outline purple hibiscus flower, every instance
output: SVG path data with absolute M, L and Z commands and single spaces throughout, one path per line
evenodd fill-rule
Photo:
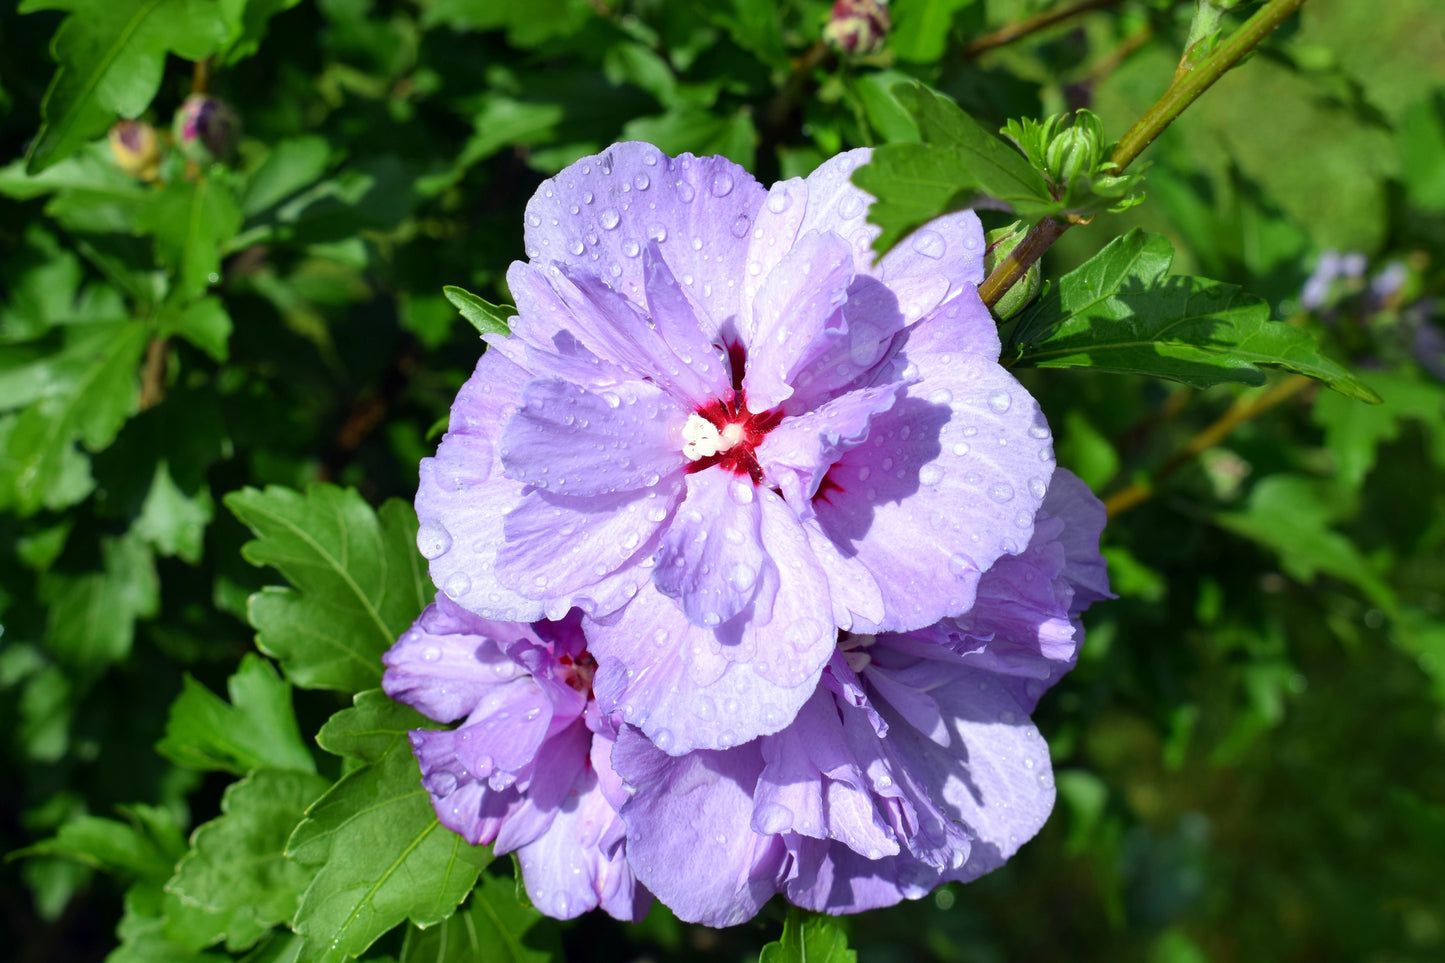
M 640 881 L 685 920 L 721 926 L 748 920 L 776 892 L 806 909 L 836 913 L 855 912 L 923 896 L 943 881 L 969 881 L 998 867 L 1043 826 L 1056 794 L 1047 746 L 1029 719 L 1040 695 L 1073 665 L 1084 632 L 1076 617 L 1091 601 L 1109 596 L 1105 567 L 1097 546 L 1104 508 L 1075 476 L 1059 471 L 1040 511 L 1026 552 L 999 560 L 980 580 L 977 602 L 967 615 L 914 632 L 843 636 L 816 690 L 787 729 L 728 751 L 699 750 L 679 758 L 662 752 L 632 728 L 623 728 L 611 759 L 631 793 L 621 812 L 628 829 L 627 854 Z M 682 854 L 706 851 L 708 861 L 688 860 Z
M 626 143 L 575 163 L 541 186 L 526 210 L 525 246 L 530 262 L 513 264 L 507 279 L 519 310 L 509 337 L 494 339 L 454 404 L 448 433 L 434 458 L 424 461 L 416 506 L 422 524 L 418 540 L 436 584 L 462 607 L 485 618 L 523 623 L 585 612 L 599 700 L 669 753 L 734 746 L 786 726 L 815 690 L 842 628 L 857 633 L 913 631 L 971 608 L 981 573 L 1027 544 L 1054 466 L 1049 430 L 1033 400 L 999 364 L 995 324 L 976 294 L 984 247 L 978 218 L 966 211 L 933 222 L 874 265 L 865 213 L 871 198 L 848 181 L 865 150 L 836 156 L 809 176 L 765 188 L 724 158 L 667 157 L 648 144 Z
M 616 736 L 613 720 L 599 710 L 590 688 L 595 667 L 575 618 L 532 625 L 490 622 L 470 614 L 441 595 L 387 653 L 383 687 L 388 695 L 443 723 L 466 719 L 456 730 L 410 732 L 413 749 L 440 822 L 473 844 L 491 843 L 497 855 L 516 850 L 529 898 L 544 913 L 564 920 L 599 906 L 618 919 L 637 920 L 644 916 L 652 897 L 637 883 L 626 859 L 624 828 L 617 812 L 626 794 L 608 759 Z

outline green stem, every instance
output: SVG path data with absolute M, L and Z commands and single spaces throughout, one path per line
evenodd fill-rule
M 1111 158 L 1120 174 L 1194 101 L 1304 4 L 1305 0 L 1269 0 L 1264 6 L 1226 41 L 1190 70 L 1176 76 L 1171 85 L 1120 140 Z M 1072 223 L 1053 219 L 1045 219 L 1035 226 L 1021 244 L 996 268 L 978 289 L 985 305 L 993 306 Z
M 1270 0 L 1226 41 L 1190 70 L 1177 78 L 1160 98 L 1121 139 L 1111 159 L 1122 171 L 1191 104 L 1304 4 L 1305 0 Z

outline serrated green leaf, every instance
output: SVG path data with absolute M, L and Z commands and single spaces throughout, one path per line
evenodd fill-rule
M 312 806 L 286 846 L 289 858 L 321 867 L 302 897 L 293 926 L 307 941 L 308 958 L 329 963 L 358 956 L 381 935 L 406 919 L 425 927 L 447 918 L 475 884 L 480 872 L 492 859 L 488 848 L 471 846 L 439 823 L 423 786 L 404 730 L 390 730 L 386 747 L 374 760 L 348 774 Z M 378 699 L 360 699 L 347 727 L 378 734 L 396 723 Z M 374 748 L 376 736 L 367 735 L 365 745 Z
M 90 490 L 88 460 L 74 449 L 77 438 L 94 452 L 106 447 L 137 406 L 139 392 L 137 366 L 149 335 L 145 325 L 138 322 L 120 321 L 89 325 L 71 335 L 62 356 L 26 374 L 35 376 L 28 389 L 11 380 L 12 398 L 24 397 L 38 386 L 35 400 L 9 424 L 0 443 L 0 504 L 13 503 L 23 515 L 44 507 L 57 510 L 75 502 Z
M 509 333 L 508 319 L 516 314 L 515 308 L 495 305 L 457 286 L 448 285 L 443 287 L 444 295 L 466 320 L 474 326 L 481 335 Z
M 1378 396 L 1358 378 L 1320 354 L 1314 337 L 1287 323 L 1271 321 L 1269 305 L 1232 285 L 1200 278 L 1165 275 L 1173 255 L 1168 240 L 1136 229 L 1110 243 L 1103 251 L 1063 278 L 1020 316 L 1008 336 L 1004 356 L 1015 363 L 1040 367 L 1087 367 L 1103 371 L 1151 375 L 1201 388 L 1227 382 L 1264 383 L 1263 367 L 1276 367 L 1311 377 L 1354 399 L 1378 403 Z
M 856 963 L 857 953 L 848 948 L 846 936 L 838 919 L 790 907 L 780 939 L 763 947 L 758 963 Z
M 1354 585 L 1388 614 L 1397 610 L 1395 594 L 1354 544 L 1330 527 L 1341 502 L 1337 488 L 1318 480 L 1295 475 L 1272 475 L 1260 481 L 1251 492 L 1245 512 L 1219 513 L 1213 518 L 1217 525 L 1255 541 L 1278 554 L 1284 572 L 1303 584 L 1311 585 L 1319 572 Z
M 214 516 L 214 504 L 209 487 L 202 485 L 193 496 L 184 492 L 172 477 L 168 461 L 158 462 L 140 514 L 133 525 L 133 531 L 163 555 L 178 557 L 191 564 L 198 564 L 201 558 L 205 531 Z
M 1017 149 L 994 134 L 944 96 L 917 82 L 896 85 L 891 91 L 918 126 L 923 143 L 888 144 L 874 150 L 869 163 L 854 171 L 853 182 L 876 198 L 867 218 L 884 230 L 873 246 L 880 257 L 912 231 L 937 217 L 972 206 L 983 195 L 1006 203 L 1020 218 L 1037 219 L 1062 210 L 1052 197 L 1046 182 Z
M 187 674 L 181 692 L 171 706 L 164 737 L 156 746 L 157 751 L 178 764 L 196 769 L 228 771 L 239 774 L 264 766 L 314 773 L 314 759 L 303 741 L 292 706 L 290 687 L 264 658 L 248 653 L 227 683 L 230 703 L 220 698 Z
M 219 362 L 227 361 L 229 339 L 232 332 L 232 321 L 221 299 L 213 297 L 204 297 L 174 309 L 163 311 L 159 319 L 159 333 L 165 336 L 177 335 L 186 339 Z
M 888 47 L 902 60 L 919 63 L 931 63 L 937 61 L 945 51 L 954 17 L 961 10 L 973 4 L 976 0 L 893 0 L 889 7 L 895 25 L 888 37 Z
M 1356 488 L 1373 468 L 1379 444 L 1399 437 L 1402 421 L 1417 418 L 1432 441 L 1436 463 L 1445 466 L 1445 425 L 1440 424 L 1439 415 L 1445 408 L 1445 388 L 1435 382 L 1415 379 L 1404 373 L 1366 372 L 1359 376 L 1382 400 L 1381 404 L 1372 406 L 1360 405 L 1336 394 L 1320 396 L 1312 407 L 1312 419 L 1324 428 L 1326 445 L 1335 456 L 1338 478 L 1347 488 Z
M 156 194 L 137 219 L 139 229 L 155 235 L 158 259 L 174 272 L 176 292 L 183 298 L 196 297 L 218 281 L 223 247 L 239 231 L 242 221 L 240 205 L 228 178 L 214 173 L 191 182 L 175 181 Z
M 439 925 L 428 929 L 408 928 L 399 963 L 468 963 L 483 959 L 497 963 L 543 963 L 564 958 L 560 935 L 554 923 L 544 918 L 541 913 L 519 902 L 515 880 L 485 873 L 466 907 Z
M 319 745 L 332 754 L 365 762 L 377 762 L 411 729 L 432 727 L 432 722 L 410 707 L 389 698 L 379 688 L 356 694 L 352 707 L 335 713 L 322 727 L 316 738 Z
M 252 945 L 261 931 L 289 920 L 295 911 L 301 894 L 314 874 L 314 869 L 285 858 L 285 843 L 305 815 L 306 808 L 328 790 L 330 782 L 314 773 L 261 767 L 228 788 L 221 802 L 222 815 L 199 827 L 192 837 L 190 851 L 181 859 L 165 890 L 206 914 L 210 932 L 202 931 L 202 942 L 190 943 L 196 950 L 224 938 L 232 951 Z
M 107 666 L 126 657 L 132 646 L 136 619 L 153 617 L 159 609 L 159 583 L 151 550 L 134 531 L 121 538 L 102 540 L 103 571 L 77 575 L 52 571 L 41 578 L 39 595 L 49 609 L 45 638 L 47 648 L 69 665 L 97 674 Z
M 44 10 L 64 10 L 70 13 L 54 36 L 51 53 L 59 66 L 41 105 L 44 122 L 27 155 L 27 170 L 32 174 L 75 152 L 84 142 L 102 133 L 118 117 L 135 118 L 149 105 L 158 88 L 168 51 L 190 61 L 209 57 L 225 39 L 226 32 L 216 4 L 207 0 L 27 0 L 18 7 L 22 13 Z
M 139 804 L 118 808 L 127 818 L 127 822 L 93 816 L 83 816 L 62 826 L 55 836 L 11 853 L 7 858 L 36 857 L 44 856 L 70 859 L 127 878 L 158 884 L 169 878 L 177 861 L 185 851 L 185 844 L 172 816 L 164 809 Z
M 168 911 L 174 908 L 159 884 L 147 882 L 134 884 L 125 894 L 125 911 L 116 930 L 120 945 L 106 957 L 106 963 L 229 963 L 231 957 L 219 954 L 198 952 L 175 942 L 168 937 Z
M 380 657 L 429 601 L 430 585 L 415 546 L 416 518 L 410 506 L 393 499 L 374 512 L 354 490 L 313 483 L 304 494 L 277 486 L 261 491 L 248 488 L 225 497 L 226 506 L 259 537 L 243 546 L 243 556 L 254 565 L 275 567 L 291 582 L 292 588 L 270 587 L 251 597 L 248 609 L 260 649 L 280 661 L 290 681 L 303 688 L 333 688 L 355 692 L 378 685 L 381 674 Z

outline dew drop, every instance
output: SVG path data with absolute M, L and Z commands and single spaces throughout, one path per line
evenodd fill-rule
M 711 719 L 715 714 L 715 707 L 711 698 L 704 695 L 695 699 L 691 707 L 693 713 L 698 717 L 705 720 Z
M 1013 488 L 1006 483 L 1000 482 L 994 484 L 989 487 L 988 492 L 989 496 L 997 502 L 1002 503 L 1006 502 L 1012 499 L 1014 494 Z
M 778 189 L 771 192 L 768 199 L 767 204 L 768 209 L 773 213 L 780 214 L 787 210 L 791 202 L 791 195 L 784 189 Z
M 640 255 L 640 245 L 634 241 L 627 241 L 622 244 L 621 249 L 624 255 L 630 258 L 634 258 Z
M 620 224 L 620 216 L 616 210 L 610 208 L 603 211 L 599 217 L 599 221 L 602 227 L 606 230 L 613 230 Z
M 578 256 L 582 255 L 584 248 L 583 242 L 579 239 L 574 239 L 569 245 L 568 249 L 574 256 Z
M 734 184 L 734 180 L 731 174 L 725 170 L 717 173 L 713 178 L 711 184 L 711 191 L 714 196 L 720 198 L 726 196 L 732 191 Z
M 999 391 L 990 395 L 988 399 L 988 404 L 991 409 L 998 413 L 1003 413 L 1009 410 L 1012 400 L 1011 395 L 1005 391 Z
M 1030 436 L 1036 439 L 1043 440 L 1049 437 L 1049 430 L 1046 425 L 1036 424 L 1030 427 L 1029 432 Z
M 633 185 L 637 190 L 642 191 L 647 190 L 650 185 L 650 179 L 646 173 L 638 173 L 633 180 Z
M 677 192 L 679 199 L 685 203 L 689 203 L 694 198 L 695 194 L 693 187 L 686 181 L 679 181 L 677 184 Z
M 945 473 L 943 469 L 933 462 L 925 465 L 920 469 L 919 478 L 921 483 L 927 485 L 937 485 L 943 478 Z
M 749 220 L 746 214 L 739 214 L 730 227 L 731 234 L 738 238 L 742 238 L 747 234 L 750 224 Z
M 429 521 L 419 527 L 417 535 L 417 545 L 420 552 L 427 559 L 435 559 L 448 551 L 452 544 L 452 538 L 449 532 L 439 521 Z
M 842 218 L 847 219 L 855 218 L 864 211 L 864 201 L 855 193 L 848 193 L 841 201 L 839 205 L 839 214 Z
M 448 597 L 455 600 L 464 596 L 472 589 L 472 581 L 466 573 L 461 571 L 455 571 L 447 578 L 443 586 L 443 590 Z
M 970 450 L 969 445 L 965 442 L 957 442 L 952 447 L 953 453 L 958 456 L 964 456 L 968 454 Z
M 793 814 L 791 810 L 777 803 L 770 802 L 764 804 L 758 808 L 754 816 L 755 823 L 761 833 L 768 835 L 780 834 L 789 830 L 793 823 Z
M 941 235 L 931 230 L 925 230 L 919 232 L 914 239 L 912 246 L 916 253 L 932 259 L 940 259 L 946 252 L 946 243 Z
M 649 238 L 659 243 L 665 242 L 667 238 L 667 232 L 665 227 L 660 224 L 653 224 L 648 229 L 647 233 Z
M 938 389 L 930 394 L 929 401 L 934 404 L 945 405 L 950 403 L 953 397 L 951 392 L 947 389 Z
M 729 492 L 732 498 L 737 504 L 746 505 L 753 502 L 755 494 L 753 485 L 739 479 L 730 483 Z
M 670 730 L 663 728 L 656 731 L 652 739 L 654 745 L 659 749 L 665 752 L 669 751 L 675 743 L 675 739 Z
M 1046 496 L 1047 488 L 1046 483 L 1040 478 L 1035 477 L 1028 480 L 1028 486 L 1031 494 L 1037 499 L 1042 499 Z
M 435 662 L 439 660 L 441 656 L 441 649 L 437 646 L 432 645 L 424 648 L 422 655 L 422 659 L 427 662 Z

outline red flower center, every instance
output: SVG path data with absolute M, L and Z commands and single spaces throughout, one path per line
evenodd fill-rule
M 762 483 L 763 473 L 755 454 L 755 448 L 772 428 L 776 427 L 783 418 L 782 410 L 774 409 L 760 413 L 752 413 L 747 409 L 745 392 L 742 383 L 746 360 L 746 350 L 736 342 L 727 347 L 732 375 L 732 388 L 725 396 L 697 409 L 683 428 L 684 453 L 690 461 L 685 471 L 692 473 L 717 465 L 736 475 L 748 475 L 756 485 Z

